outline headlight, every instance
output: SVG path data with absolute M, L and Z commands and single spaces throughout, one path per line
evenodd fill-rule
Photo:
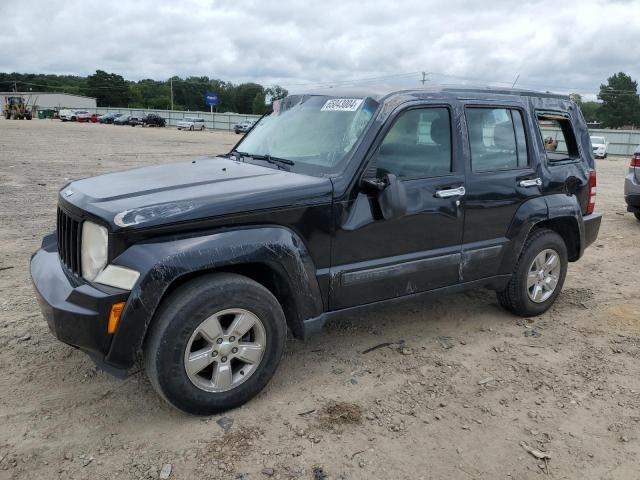
M 93 281 L 96 277 L 106 266 L 108 257 L 108 233 L 106 228 L 89 221 L 84 221 L 82 227 L 81 260 L 83 278 L 89 281 Z

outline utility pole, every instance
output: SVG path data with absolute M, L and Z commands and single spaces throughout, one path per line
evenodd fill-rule
M 428 73 L 423 71 L 422 74 L 422 80 L 420 80 L 422 84 L 423 86 L 427 80 L 427 78 L 426 78 L 428 74 Z
M 171 105 L 171 109 L 172 111 L 174 106 L 173 103 L 173 79 L 171 76 L 170 81 L 170 91 Z

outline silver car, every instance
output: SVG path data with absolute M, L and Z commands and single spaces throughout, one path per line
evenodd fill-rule
M 625 179 L 624 193 L 628 211 L 633 213 L 639 221 L 640 219 L 640 144 L 635 149 L 630 165 L 628 174 Z
M 187 117 L 182 120 L 178 121 L 176 124 L 178 130 L 189 130 L 191 131 L 196 130 L 205 131 L 205 120 L 201 118 Z

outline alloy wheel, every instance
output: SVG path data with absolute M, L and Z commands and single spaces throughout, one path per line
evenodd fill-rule
M 538 254 L 534 259 L 529 268 L 527 278 L 527 293 L 530 300 L 536 303 L 541 303 L 546 301 L 554 292 L 560 277 L 561 269 L 561 264 L 559 255 L 554 249 L 545 249 Z
M 256 371 L 264 356 L 266 345 L 266 330 L 261 320 L 254 314 L 246 310 L 233 308 L 223 310 L 208 317 L 196 328 L 187 344 L 184 357 L 184 366 L 188 377 L 195 386 L 208 392 L 222 392 L 230 390 L 244 382 Z

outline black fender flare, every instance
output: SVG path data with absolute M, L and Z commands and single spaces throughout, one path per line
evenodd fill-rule
M 135 269 L 141 274 L 128 299 L 118 327 L 105 360 L 110 364 L 123 368 L 130 368 L 134 363 L 142 347 L 146 333 L 157 309 L 171 285 L 185 276 L 242 265 L 259 263 L 271 269 L 290 286 L 289 290 L 294 307 L 287 320 L 294 333 L 302 327 L 304 320 L 319 316 L 323 311 L 323 302 L 316 275 L 316 268 L 304 243 L 298 235 L 290 229 L 279 226 L 259 226 L 179 238 L 172 237 L 133 245 L 111 263 Z
M 578 258 L 583 254 L 585 246 L 584 237 L 584 227 L 581 208 L 576 197 L 572 195 L 562 194 L 552 194 L 533 198 L 523 203 L 515 213 L 506 235 L 508 242 L 500 265 L 499 274 L 510 274 L 514 264 L 520 256 L 524 244 L 532 229 L 543 222 L 554 220 L 567 220 L 575 223 L 578 230 Z

